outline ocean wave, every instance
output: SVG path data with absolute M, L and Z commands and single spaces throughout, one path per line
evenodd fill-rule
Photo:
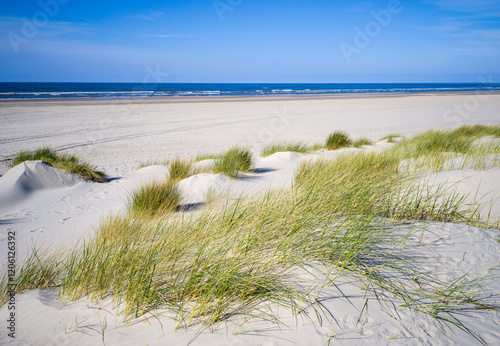
M 422 83 L 422 84 L 329 84 L 281 84 L 166 84 L 162 85 L 156 90 L 143 90 L 142 86 L 123 83 L 96 84 L 92 86 L 86 83 L 0 83 L 0 99 L 12 98 L 126 98 L 210 96 L 283 95 L 308 95 L 341 94 L 390 93 L 440 92 L 475 91 L 499 91 L 500 87 L 498 83 L 489 85 L 479 84 L 441 84 L 435 85 Z M 50 85 L 43 90 L 39 84 Z M 22 90 L 16 90 L 11 84 L 20 84 L 16 87 Z

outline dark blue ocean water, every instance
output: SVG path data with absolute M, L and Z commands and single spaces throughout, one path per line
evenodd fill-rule
M 303 83 L 292 84 L 266 83 L 172 83 L 151 84 L 131 83 L 0 83 L 0 98 L 73 98 L 77 97 L 92 98 L 122 98 L 175 96 L 179 97 L 200 96 L 258 95 L 344 94 L 361 93 L 401 93 L 424 92 L 480 91 L 500 90 L 500 83 L 488 83 L 484 84 L 476 83 L 399 83 L 381 84 L 377 83 L 347 84 L 321 83 L 317 84 Z

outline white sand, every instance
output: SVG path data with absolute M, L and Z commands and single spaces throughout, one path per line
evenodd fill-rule
M 390 133 L 398 133 L 405 136 L 433 128 L 449 128 L 466 123 L 497 124 L 500 120 L 499 108 L 500 95 L 487 94 L 478 99 L 476 95 L 428 96 L 412 96 L 402 95 L 368 98 L 363 97 L 339 98 L 312 97 L 286 98 L 238 98 L 209 101 L 195 101 L 183 98 L 179 101 L 160 101 L 154 100 L 136 101 L 118 100 L 72 101 L 60 100 L 52 101 L 14 102 L 0 101 L 0 160 L 16 153 L 21 149 L 29 149 L 46 145 L 76 153 L 110 174 L 120 176 L 136 168 L 141 162 L 157 160 L 161 162 L 176 156 L 193 156 L 202 153 L 223 151 L 237 143 L 250 145 L 257 153 L 264 146 L 274 141 L 303 141 L 307 143 L 324 142 L 327 135 L 336 130 L 346 130 L 354 139 L 363 136 L 376 140 Z M 477 106 L 468 111 L 463 105 L 471 99 L 478 101 Z M 463 115 L 452 113 L 456 107 L 461 107 Z
M 15 168 L 0 178 L 0 258 L 7 259 L 7 233 L 15 230 L 18 261 L 22 259 L 33 244 L 54 248 L 71 246 L 92 235 L 106 215 L 124 211 L 129 193 L 148 181 L 166 178 L 168 168 L 158 165 L 134 171 L 140 162 L 221 151 L 237 143 L 248 144 L 256 151 L 274 140 L 322 142 L 330 132 L 340 129 L 348 131 L 353 137 L 366 136 L 376 139 L 390 133 L 409 135 L 432 128 L 450 128 L 457 124 L 448 122 L 444 115 L 454 104 L 463 104 L 467 96 L 404 96 L 377 98 L 306 98 L 294 100 L 267 99 L 191 102 L 139 102 L 126 105 L 118 102 L 6 102 L 0 104 L 0 142 L 4 159 L 21 150 L 46 145 L 77 153 L 116 178 L 107 184 L 96 184 L 73 180 L 63 173 L 40 164 L 30 163 Z M 7 305 L 0 310 L 0 343 L 40 345 L 55 344 L 98 344 L 104 341 L 109 344 L 150 344 L 237 345 L 312 345 L 327 344 L 330 335 L 339 344 L 471 344 L 476 342 L 471 335 L 422 314 L 400 306 L 401 302 L 389 293 L 377 290 L 377 296 L 360 289 L 361 284 L 352 278 L 343 277 L 334 282 L 338 286 L 326 287 L 320 295 L 325 312 L 319 320 L 312 307 L 306 309 L 306 313 L 295 317 L 288 311 L 279 311 L 281 326 L 256 319 L 245 324 L 237 318 L 219 325 L 213 330 L 193 326 L 186 330 L 174 331 L 175 323 L 165 310 L 133 320 L 130 326 L 124 325 L 109 299 L 93 305 L 85 299 L 63 305 L 52 291 L 32 291 L 16 296 L 16 340 L 6 336 Z M 500 283 L 498 279 L 500 258 L 500 235 L 496 232 L 460 225 L 436 223 L 416 223 L 394 230 L 404 235 L 410 226 L 414 233 L 399 253 L 414 257 L 420 270 L 449 281 L 465 275 L 470 279 L 490 275 L 491 280 L 483 283 L 480 298 L 495 306 L 500 306 Z M 190 204 L 202 203 L 208 190 L 228 191 L 232 197 L 259 192 L 271 187 L 290 186 L 296 168 L 303 159 L 332 158 L 348 151 L 382 150 L 392 145 L 382 142 L 361 149 L 306 155 L 290 153 L 278 153 L 256 162 L 256 172 L 235 180 L 212 174 L 201 174 L 178 183 L 185 193 L 183 203 Z M 439 182 L 449 181 L 458 182 L 458 192 L 474 194 L 476 199 L 490 202 L 493 213 L 500 215 L 500 169 L 482 171 L 456 170 L 442 172 L 429 177 Z M 478 310 L 472 308 L 455 314 L 487 344 L 500 344 L 500 314 L 495 310 Z M 499 124 L 500 95 L 489 95 L 464 122 L 491 124 Z M 321 277 L 322 266 L 313 265 L 317 275 Z
M 74 175 L 65 172 L 51 166 L 41 161 L 26 161 L 14 167 L 10 170 L 1 178 L 0 191 L 0 208 L 6 208 L 10 205 L 20 200 L 26 199 L 30 194 L 38 190 L 43 190 L 60 188 L 73 186 L 82 181 Z

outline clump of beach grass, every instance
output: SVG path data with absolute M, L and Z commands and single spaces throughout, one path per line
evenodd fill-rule
M 371 145 L 372 143 L 373 142 L 369 139 L 365 137 L 363 137 L 354 141 L 352 144 L 354 148 L 359 148 L 364 145 Z
M 373 153 L 350 156 L 344 156 L 332 161 L 305 162 L 300 165 L 296 177 L 296 183 L 298 190 L 308 196 L 308 201 L 311 207 L 326 212 L 341 214 L 347 212 L 352 212 L 362 214 L 374 214 L 392 219 L 396 221 L 403 221 L 409 219 L 454 222 L 463 222 L 464 218 L 460 209 L 462 200 L 453 194 L 449 195 L 442 189 L 435 187 L 438 192 L 430 193 L 423 187 L 417 184 L 417 177 L 398 173 L 399 159 L 390 155 Z
M 128 206 L 128 210 L 130 214 L 139 217 L 154 217 L 167 215 L 177 209 L 180 201 L 180 193 L 177 187 L 173 185 L 170 181 L 164 182 L 159 182 L 155 181 L 139 188 L 133 192 L 129 199 Z
M 199 154 L 195 157 L 194 162 L 198 162 L 211 159 L 216 160 L 221 158 L 223 154 L 205 153 L 201 153 L 203 154 Z
M 500 142 L 494 141 L 476 142 L 479 138 L 487 136 L 494 136 L 500 132 L 500 126 L 492 126 L 476 125 L 472 126 L 466 125 L 452 131 L 440 130 L 430 130 L 415 136 L 406 140 L 389 150 L 389 154 L 400 158 L 401 161 L 406 160 L 411 160 L 411 164 L 405 166 L 410 167 L 414 170 L 430 170 L 436 172 L 447 169 L 452 169 L 458 164 L 460 169 L 483 169 L 497 166 L 500 162 Z
M 387 140 L 387 143 L 394 143 L 396 138 L 402 138 L 402 136 L 398 134 L 390 134 L 385 136 L 380 139 L 381 141 L 383 140 Z
M 215 161 L 213 168 L 213 173 L 221 173 L 229 177 L 233 178 L 237 178 L 241 172 L 250 172 L 253 163 L 252 154 L 249 148 L 239 146 L 235 146 L 223 154 L 220 158 Z
M 155 161 L 147 161 L 143 162 L 138 165 L 137 170 L 148 167 L 152 166 L 161 165 L 168 165 L 168 162 L 162 162 L 154 160 Z
M 266 146 L 262 149 L 261 154 L 262 157 L 266 157 L 278 152 L 290 152 L 305 153 L 313 151 L 312 147 L 306 145 L 302 143 L 288 143 L 282 142 L 284 143 L 274 143 Z
M 415 157 L 427 155 L 431 155 L 442 152 L 448 152 L 463 153 L 470 147 L 471 137 L 467 136 L 460 136 L 453 132 L 441 130 L 431 130 L 413 137 L 405 141 L 398 146 L 397 145 L 398 151 L 404 151 L 409 156 Z
M 500 137 L 500 126 L 490 126 L 479 124 L 473 125 L 463 125 L 454 130 L 453 134 L 460 137 L 475 137 L 492 136 L 498 138 Z
M 316 142 L 318 143 L 314 143 L 310 148 L 311 153 L 312 152 L 320 150 L 325 148 L 324 144 L 322 143 Z
M 169 181 L 172 185 L 182 180 L 187 178 L 193 174 L 193 170 L 191 161 L 185 160 L 179 158 L 175 158 L 169 162 Z
M 325 146 L 327 150 L 334 150 L 349 146 L 353 143 L 352 142 L 349 138 L 349 137 L 346 133 L 341 131 L 337 131 L 329 135 L 326 141 Z
M 32 151 L 27 151 L 29 150 L 19 152 L 12 160 L 10 163 L 11 167 L 15 166 L 25 161 L 34 160 L 41 160 L 49 164 L 55 162 L 59 155 L 56 152 L 56 151 L 48 147 L 42 147 Z
M 106 175 L 102 172 L 97 170 L 91 165 L 85 162 L 82 162 L 76 155 L 66 154 L 60 154 L 48 147 L 42 147 L 35 150 L 29 151 L 22 151 L 13 158 L 10 163 L 10 167 L 15 166 L 25 161 L 34 160 L 40 160 L 52 166 L 76 175 L 88 181 L 99 182 L 106 182 Z

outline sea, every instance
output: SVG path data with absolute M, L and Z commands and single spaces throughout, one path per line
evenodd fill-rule
M 125 98 L 183 97 L 202 96 L 244 96 L 267 95 L 311 95 L 344 94 L 386 93 L 422 93 L 453 92 L 500 91 L 500 83 L 364 83 L 225 83 L 162 83 L 152 84 L 130 83 L 40 83 L 2 82 L 0 86 L 0 99 L 36 99 L 59 98 L 97 98 L 102 99 Z

